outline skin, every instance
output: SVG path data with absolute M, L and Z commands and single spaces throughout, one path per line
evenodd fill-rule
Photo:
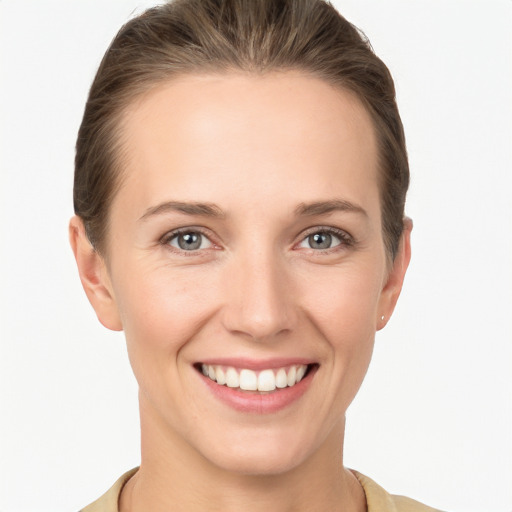
M 410 256 L 410 223 L 406 223 L 397 257 L 391 263 L 384 247 L 379 196 L 376 141 L 370 117 L 354 95 L 297 71 L 258 76 L 239 74 L 185 76 L 159 86 L 133 103 L 122 120 L 124 181 L 111 206 L 105 258 L 91 248 L 79 217 L 70 221 L 70 237 L 85 291 L 101 322 L 110 329 L 125 331 L 129 356 L 139 386 L 142 444 L 141 468 L 124 488 L 119 505 L 122 511 L 204 510 L 297 511 L 366 510 L 364 494 L 353 474 L 341 465 L 346 410 L 360 387 L 370 361 L 376 331 L 384 326 L 396 305 Z M 317 362 L 318 369 L 303 396 L 289 406 L 272 414 L 242 413 L 214 398 L 193 364 L 226 355 L 258 360 L 280 357 L 300 357 Z M 204 233 L 202 248 L 192 251 L 181 250 L 172 231 L 184 227 Z M 170 202 L 216 204 L 217 216 L 175 210 Z M 308 235 L 338 229 L 329 249 L 312 248 Z M 336 209 L 299 212 L 307 205 L 338 201 Z

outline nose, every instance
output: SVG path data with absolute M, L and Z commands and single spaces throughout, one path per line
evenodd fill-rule
M 248 251 L 235 257 L 227 270 L 226 289 L 226 300 L 223 310 L 223 319 L 224 327 L 231 332 L 258 341 L 268 341 L 293 330 L 297 323 L 297 311 L 294 301 L 293 282 L 286 268 L 286 264 L 270 251 L 266 252 Z

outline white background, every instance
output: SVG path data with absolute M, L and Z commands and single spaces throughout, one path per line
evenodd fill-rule
M 387 489 L 453 512 L 511 512 L 512 508 L 512 205 L 512 2 L 508 0 L 338 0 L 335 4 L 346 17 L 367 32 L 375 49 L 394 73 L 410 154 L 412 182 L 407 211 L 414 218 L 413 258 L 400 304 L 389 326 L 378 335 L 374 359 L 364 386 L 348 414 L 345 463 L 374 478 Z M 139 452 L 136 388 L 125 354 L 122 335 L 109 332 L 99 325 L 82 292 L 67 239 L 67 222 L 72 213 L 72 183 L 74 143 L 90 82 L 107 44 L 124 21 L 150 4 L 141 0 L 0 0 L 0 149 L 1 153 L 0 216 L 0 511 L 75 511 L 100 495 L 124 471 L 138 464 Z

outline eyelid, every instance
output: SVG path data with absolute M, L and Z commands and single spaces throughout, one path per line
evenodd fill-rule
M 167 232 L 159 239 L 159 243 L 175 252 L 189 256 L 192 255 L 196 255 L 205 251 L 214 249 L 216 250 L 220 249 L 220 245 L 216 243 L 212 235 L 211 231 L 199 226 L 185 226 L 174 229 Z M 180 235 L 187 233 L 197 233 L 208 239 L 212 246 L 204 249 L 200 249 L 191 251 L 187 251 L 170 245 L 170 241 Z
M 209 250 L 218 250 L 222 248 L 219 243 L 215 241 L 215 236 L 211 231 L 203 227 L 197 226 L 183 226 L 166 232 L 159 240 L 159 243 L 173 251 L 182 254 L 190 256 L 199 254 Z M 345 230 L 331 226 L 325 226 L 321 225 L 309 228 L 302 232 L 298 241 L 294 245 L 294 249 L 309 236 L 316 233 L 326 233 L 335 236 L 340 240 L 341 243 L 331 248 L 323 249 L 316 249 L 310 248 L 310 250 L 316 253 L 324 253 L 332 251 L 341 250 L 345 249 L 356 244 L 356 241 L 352 235 Z M 193 251 L 185 251 L 172 246 L 168 242 L 180 234 L 194 232 L 201 234 L 208 239 L 212 246 L 206 249 L 200 249 Z
M 352 235 L 345 230 L 331 226 L 315 226 L 302 232 L 300 236 L 300 240 L 294 245 L 296 247 L 307 239 L 311 235 L 317 233 L 324 233 L 335 236 L 340 239 L 340 244 L 330 248 L 324 249 L 318 249 L 308 248 L 312 251 L 319 253 L 323 253 L 330 251 L 341 250 L 351 246 L 355 245 L 356 241 Z

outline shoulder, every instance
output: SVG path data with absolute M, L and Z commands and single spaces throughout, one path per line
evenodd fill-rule
M 396 495 L 391 495 L 370 478 L 356 471 L 353 471 L 363 488 L 366 496 L 368 512 L 441 512 L 437 509 L 433 508 L 407 497 Z
M 95 501 L 80 511 L 81 512 L 118 512 L 118 503 L 120 494 L 123 487 L 126 483 L 136 472 L 139 468 L 134 468 L 121 476 L 108 491 Z
M 352 471 L 363 487 L 366 497 L 368 512 L 442 512 L 437 509 L 425 505 L 410 498 L 396 495 L 391 495 L 370 478 L 356 471 Z M 107 492 L 98 499 L 79 512 L 118 512 L 118 502 L 121 491 L 126 482 L 135 474 L 138 468 L 134 468 L 121 476 Z

